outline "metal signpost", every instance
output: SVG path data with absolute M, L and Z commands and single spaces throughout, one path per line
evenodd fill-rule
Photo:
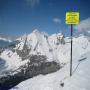
M 79 24 L 79 12 L 66 12 L 66 24 L 70 24 L 71 26 L 71 54 L 70 67 L 70 76 L 72 76 L 72 42 L 73 30 L 73 25 L 75 24 Z

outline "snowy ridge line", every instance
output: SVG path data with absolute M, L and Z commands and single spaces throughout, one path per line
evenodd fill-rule
M 59 39 L 59 36 L 57 35 L 61 35 L 62 37 L 62 34 L 55 34 L 50 36 L 49 35 L 47 39 L 45 35 L 47 34 L 41 33 L 38 31 L 33 31 L 31 34 L 25 35 L 21 37 L 22 39 L 20 40 L 22 40 L 17 46 L 16 44 L 15 50 L 18 49 L 18 50 L 22 50 L 26 42 L 27 48 L 28 46 L 31 50 L 29 54 L 29 55 L 32 54 L 37 54 L 38 51 L 40 53 L 38 54 L 46 55 L 48 58 L 48 60 L 56 60 L 58 62 L 63 63 L 67 63 L 70 59 L 70 44 L 68 43 L 66 43 L 67 42 L 71 40 L 66 37 L 65 38 L 65 45 L 64 43 L 64 45 L 59 42 L 58 46 L 57 43 L 57 36 Z M 76 56 L 80 57 L 81 55 L 89 51 L 90 49 L 90 45 L 87 39 L 88 38 L 83 37 L 85 36 L 79 36 L 81 37 L 74 38 L 73 41 L 73 58 L 76 58 Z M 6 58 L 1 54 L 2 58 L 4 57 L 4 59 L 8 59 Z M 12 53 L 13 55 L 16 53 Z M 7 55 L 5 56 L 8 57 L 10 59 Z M 27 37 L 27 41 L 26 39 Z M 77 49 L 77 53 L 76 51 Z M 88 43 L 88 46 L 87 44 Z M 83 48 L 84 47 L 86 48 Z M 50 50 L 52 51 L 49 51 Z
M 66 37 L 62 38 L 61 37 L 65 36 L 60 33 L 51 35 L 50 36 L 45 33 L 42 33 L 38 31 L 33 31 L 33 32 L 27 35 L 25 35 L 19 38 L 19 42 L 20 43 L 16 44 L 15 48 L 10 49 L 6 50 L 3 51 L 0 55 L 1 58 L 5 60 L 5 66 L 7 66 L 7 69 L 3 69 L 6 70 L 11 70 L 13 71 L 18 69 L 21 65 L 25 65 L 28 61 L 30 59 L 29 56 L 32 55 L 42 55 L 46 56 L 47 60 L 47 62 L 51 62 L 54 61 L 60 64 L 60 65 L 63 64 L 68 64 L 70 61 L 70 43 L 66 43 L 67 42 L 71 41 L 69 40 L 71 39 Z M 78 59 L 81 56 L 89 52 L 90 50 L 90 44 L 89 39 L 82 35 L 78 37 L 77 38 L 73 37 L 73 61 Z M 61 41 L 65 42 L 65 43 L 61 43 L 63 42 Z M 25 57 L 24 58 L 24 59 L 21 58 Z

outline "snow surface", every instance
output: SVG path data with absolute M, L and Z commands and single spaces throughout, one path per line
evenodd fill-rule
M 65 44 L 61 44 L 60 42 L 57 46 L 57 37 L 60 37 L 58 36 L 62 37 L 62 34 L 60 33 L 54 34 L 50 36 L 46 33 L 42 32 L 40 32 L 37 30 L 36 30 L 31 33 L 27 35 L 26 34 L 21 37 L 17 39 L 18 41 L 19 39 L 20 43 L 16 45 L 17 46 L 13 49 L 22 50 L 23 50 L 23 47 L 26 41 L 26 43 L 29 49 L 31 49 L 29 53 L 29 55 L 36 54 L 37 56 L 39 52 L 40 55 L 45 55 L 47 56 L 47 60 L 50 61 L 55 61 L 59 63 L 68 63 L 70 60 L 70 38 L 68 37 L 65 38 Z M 5 65 L 6 66 L 8 70 L 14 70 L 19 68 L 20 66 L 25 64 L 26 62 L 27 64 L 28 59 L 27 59 L 23 61 L 22 61 L 20 56 L 19 58 L 19 55 L 15 52 L 11 52 L 13 51 L 7 49 L 1 53 L 0 58 L 6 62 Z M 86 37 L 82 35 L 80 35 L 80 36 L 76 38 L 74 36 L 73 39 L 73 60 L 76 60 L 77 59 L 84 54 L 90 51 L 90 43 Z
M 27 43 L 26 44 L 30 50 L 29 55 L 35 54 L 46 55 L 48 61 L 55 61 L 59 63 L 66 63 L 65 67 L 54 73 L 46 75 L 40 75 L 22 82 L 19 85 L 15 86 L 17 87 L 10 90 L 90 90 L 90 85 L 89 87 L 90 79 L 90 74 L 89 70 L 90 66 L 90 41 L 83 35 L 78 36 L 80 37 L 73 37 L 73 76 L 71 77 L 69 77 L 69 73 L 70 51 L 70 38 L 68 37 L 65 38 L 65 44 L 61 44 L 60 42 L 57 46 L 57 37 L 62 37 L 62 34 L 58 33 L 59 34 L 54 34 L 50 36 L 46 33 L 38 32 L 40 31 L 36 30 L 31 33 L 32 34 L 25 35 L 19 38 L 20 43 L 16 45 L 17 46 L 13 49 L 23 50 L 23 47 L 25 43 Z M 6 62 L 5 65 L 7 67 L 6 70 L 11 70 L 13 71 L 17 69 L 22 65 L 25 65 L 28 61 L 28 59 L 27 59 L 23 61 L 22 60 L 16 52 L 12 52 L 12 50 L 9 50 L 7 49 L 1 53 L 0 58 Z M 61 87 L 60 83 L 63 83 L 64 81 L 64 87 Z
M 33 31 L 31 34 L 25 35 L 18 39 L 22 41 L 16 46 L 16 49 L 21 50 L 22 50 L 25 42 L 25 39 L 27 39 L 27 43 L 26 43 L 30 49 L 31 49 L 30 54 L 35 54 L 40 53 L 38 54 L 46 55 L 48 59 L 48 61 L 53 61 L 53 60 L 58 62 L 61 63 L 65 63 L 69 61 L 70 59 L 70 39 L 66 37 L 65 40 L 66 44 L 62 45 L 62 44 L 57 45 L 57 37 L 59 37 L 59 35 L 62 39 L 62 34 L 60 33 L 54 34 L 50 36 L 48 34 L 40 32 L 37 30 Z M 87 50 L 90 50 L 90 46 L 89 42 L 90 43 L 87 38 L 82 35 L 80 37 L 74 38 L 73 39 L 73 58 L 76 58 L 76 56 L 80 57 L 81 55 L 89 51 Z M 51 50 L 53 51 L 50 51 Z
M 20 66 L 25 64 L 25 62 L 26 64 L 28 60 L 22 61 L 20 57 L 19 58 L 19 54 L 18 56 L 16 52 L 14 53 L 10 50 L 6 49 L 1 55 L 0 58 L 3 60 L 5 60 L 5 67 L 8 67 L 4 69 L 9 70 L 14 70 L 20 67 Z
M 78 37 L 73 37 L 73 73 L 72 77 L 69 76 L 70 64 L 70 38 L 68 37 L 65 38 L 65 44 L 63 45 L 61 44 L 57 45 L 57 38 L 59 34 L 54 34 L 50 36 L 44 35 L 44 33 L 41 33 L 37 31 L 34 31 L 34 32 L 28 35 L 27 38 L 27 42 L 28 46 L 32 46 L 32 50 L 31 50 L 30 54 L 37 54 L 37 52 L 41 52 L 39 53 L 46 55 L 49 59 L 47 60 L 58 60 L 58 62 L 63 63 L 67 63 L 63 68 L 56 72 L 50 74 L 44 75 L 39 75 L 30 79 L 24 81 L 19 84 L 10 90 L 90 90 L 90 74 L 89 70 L 90 66 L 90 43 L 86 37 L 82 35 L 81 35 Z M 52 49 L 52 52 L 49 52 L 48 49 Z M 64 86 L 61 86 L 62 83 L 64 83 Z M 46 38 L 47 37 L 49 38 Z
M 90 67 L 90 52 L 87 52 L 89 53 L 83 55 L 83 56 L 78 58 L 78 59 L 73 61 L 73 73 L 72 77 L 69 77 L 69 63 L 63 68 L 60 70 L 54 73 L 46 75 L 40 75 L 35 77 L 22 82 L 13 88 L 9 90 L 90 90 L 90 69 L 89 71 Z M 61 83 L 64 83 L 64 85 L 62 88 Z

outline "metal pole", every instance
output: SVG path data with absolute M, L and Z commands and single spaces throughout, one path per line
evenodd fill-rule
M 71 55 L 70 66 L 70 76 L 72 76 L 72 42 L 73 30 L 73 25 L 71 23 Z

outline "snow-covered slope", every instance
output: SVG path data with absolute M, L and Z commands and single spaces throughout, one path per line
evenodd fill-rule
M 34 30 L 33 32 L 27 35 L 25 35 L 19 38 L 18 39 L 20 43 L 16 45 L 16 47 L 12 49 L 14 50 L 9 49 L 8 51 L 8 49 L 2 52 L 0 56 L 0 58 L 6 61 L 5 66 L 7 66 L 8 70 L 11 69 L 9 70 L 14 70 L 18 68 L 23 64 L 21 63 L 25 64 L 28 60 L 30 55 L 45 55 L 47 57 L 47 61 L 55 61 L 59 63 L 68 63 L 70 60 L 70 38 L 64 37 L 66 38 L 62 39 L 63 35 L 63 34 L 60 33 L 54 34 L 50 36 L 47 33 L 43 32 L 39 32 L 38 30 Z M 73 60 L 74 60 L 84 54 L 88 52 L 89 50 L 90 52 L 90 43 L 86 37 L 82 35 L 76 38 L 74 36 L 73 41 Z M 23 62 L 22 57 L 23 56 L 24 60 Z M 20 54 L 22 54 L 22 53 L 23 51 L 23 55 Z M 63 39 L 63 44 L 62 42 Z
M 10 90 L 90 90 L 90 69 L 89 71 L 90 67 L 90 52 L 89 52 L 85 54 L 84 54 L 80 57 L 74 60 L 73 63 L 73 73 L 72 77 L 69 77 L 69 63 L 63 68 L 60 70 L 54 73 L 46 75 L 40 75 L 35 77 L 22 82 Z M 61 84 L 64 83 L 64 84 L 62 87 Z
M 16 78 L 17 77 L 20 75 L 21 75 L 26 78 L 27 77 L 29 78 L 34 76 L 43 73 L 48 73 L 57 71 L 57 72 L 52 74 L 49 74 L 44 76 L 40 75 L 34 78 L 28 80 L 24 82 L 26 84 L 26 88 L 24 85 L 24 89 L 22 88 L 23 82 L 18 86 L 19 88 L 19 90 L 28 90 L 30 87 L 30 90 L 41 90 L 45 88 L 45 90 L 59 90 L 59 89 L 63 90 L 63 88 L 68 87 L 68 86 L 67 82 L 69 81 L 74 83 L 72 78 L 75 76 L 73 75 L 70 79 L 69 75 L 69 71 L 70 53 L 70 37 L 63 37 L 65 36 L 61 33 L 53 34 L 49 36 L 47 33 L 43 32 L 39 32 L 38 30 L 34 30 L 33 32 L 27 35 L 26 34 L 17 39 L 18 42 L 14 47 L 5 49 L 4 51 L 0 53 L 0 57 L 1 63 L 2 64 L 2 61 L 4 61 L 3 65 L 0 66 L 3 66 L 1 71 L 0 69 L 0 73 L 1 77 L 4 75 L 11 79 L 12 81 L 12 77 L 15 78 L 15 75 L 14 77 L 12 76 L 16 74 Z M 73 62 L 74 70 L 77 65 L 81 65 L 83 63 L 80 63 L 81 62 L 80 58 L 83 59 L 83 57 L 86 61 L 88 60 L 90 59 L 88 53 L 87 55 L 86 53 L 90 52 L 90 43 L 89 38 L 83 35 L 81 35 L 77 37 L 73 37 Z M 60 84 L 63 80 L 66 86 L 62 88 L 60 85 Z M 59 70 L 60 67 L 57 65 L 63 66 L 61 65 L 65 65 L 65 67 L 60 70 Z M 43 67 L 42 72 L 38 72 L 41 70 L 40 67 L 41 69 L 43 64 L 44 68 Z M 80 69 L 80 70 L 85 67 L 83 64 Z M 32 68 L 36 69 L 32 72 Z M 87 65 L 89 68 L 88 63 L 89 65 L 89 61 L 88 61 Z M 75 77 L 77 77 L 78 73 L 77 72 Z M 40 83 L 41 85 L 42 86 L 38 87 Z M 4 85 L 2 82 L 0 83 L 3 85 Z M 17 85 L 13 83 L 11 83 L 14 85 Z M 11 78 L 8 76 L 11 75 Z M 16 82 L 19 83 L 20 83 L 20 81 Z M 11 84 L 8 86 L 12 86 Z M 85 53 L 86 55 L 86 57 L 85 58 Z M 20 77 L 21 81 L 23 81 L 22 80 Z M 85 60 L 81 61 L 84 62 L 84 61 Z M 37 74 L 35 73 L 36 71 L 37 73 Z M 22 79 L 24 80 L 26 80 L 26 79 Z M 5 79 L 3 80 L 4 81 L 5 81 Z M 45 81 L 44 83 L 42 82 Z M 73 87 L 75 86 L 70 86 Z M 88 90 L 90 89 L 85 89 Z M 32 56 L 32 60 L 31 58 Z M 87 60 L 86 59 L 87 56 Z M 79 62 L 77 61 L 79 60 Z M 23 76 L 22 74 L 23 72 Z M 80 87 L 76 87 L 78 88 Z M 70 89 L 72 90 L 72 88 Z M 65 88 L 64 90 L 66 90 Z M 78 90 L 80 89 L 76 89 Z M 41 59 L 43 60 L 40 60 Z M 56 62 L 58 63 L 55 63 Z M 7 81 L 5 82 L 6 83 Z
M 22 50 L 26 40 L 26 44 L 31 50 L 29 54 L 39 54 L 46 55 L 48 57 L 48 61 L 53 61 L 53 60 L 61 63 L 65 63 L 69 61 L 70 57 L 70 39 L 66 38 L 68 37 L 64 38 L 65 40 L 65 44 L 61 44 L 61 41 L 58 40 L 58 37 L 61 37 L 62 39 L 62 34 L 60 33 L 54 34 L 50 36 L 48 34 L 41 32 L 40 32 L 36 30 L 34 31 L 30 34 L 28 35 L 24 35 L 24 36 L 20 38 L 21 42 L 21 43 L 18 44 L 16 48 L 19 48 L 17 49 Z M 78 55 L 79 56 L 83 54 L 84 53 L 88 52 L 89 49 L 90 51 L 90 46 L 89 42 L 90 43 L 86 37 L 82 35 L 80 37 L 74 38 L 73 39 L 73 53 L 77 53 L 72 55 L 75 55 L 73 56 L 74 58 Z
M 11 70 L 9 69 L 14 70 L 18 68 L 22 65 L 26 63 L 27 61 L 28 60 L 22 61 L 22 60 L 19 56 L 19 54 L 18 56 L 16 52 L 14 53 L 11 51 L 7 49 L 1 54 L 1 59 L 5 60 L 5 67 L 7 67 L 6 70 Z

